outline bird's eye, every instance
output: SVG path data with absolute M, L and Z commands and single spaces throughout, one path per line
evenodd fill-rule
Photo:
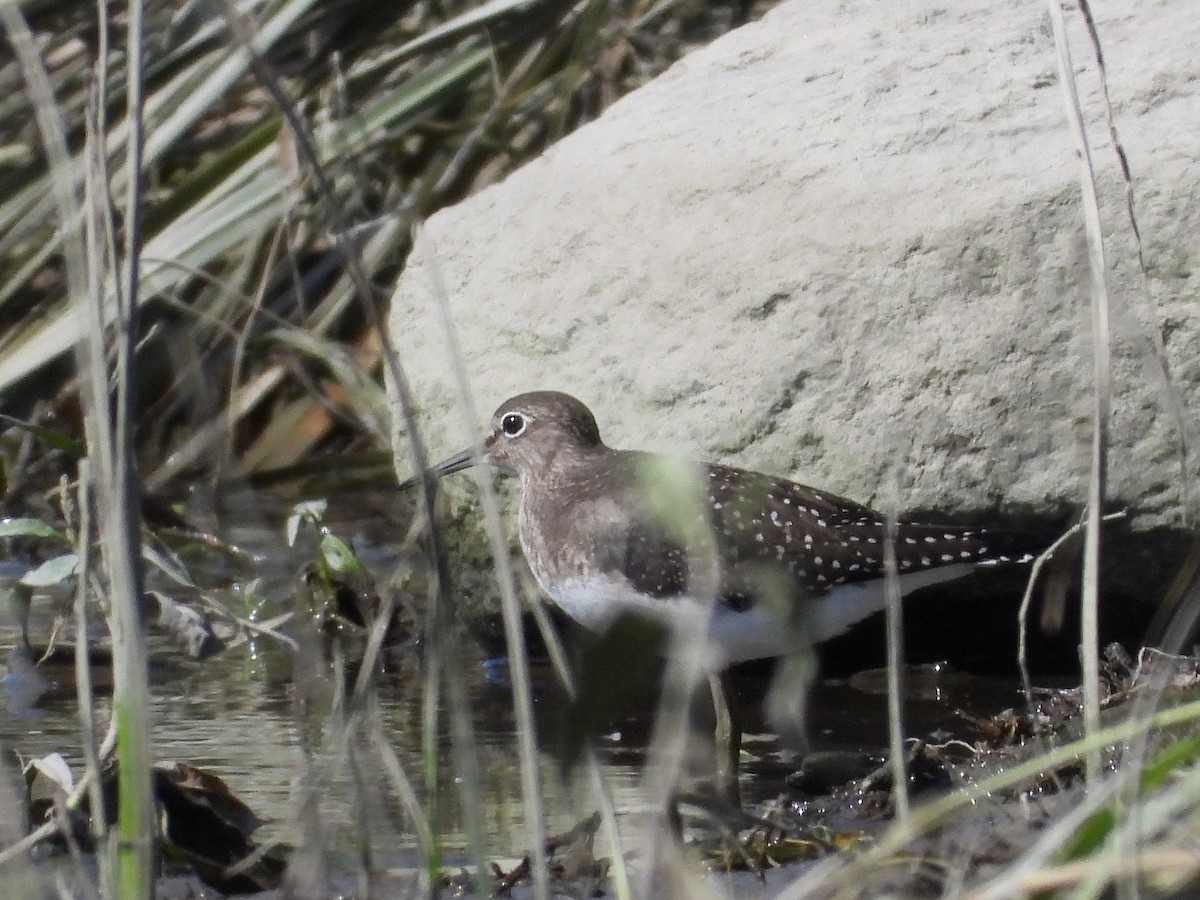
M 523 415 L 516 413 L 509 413 L 504 416 L 501 421 L 501 428 L 505 435 L 509 437 L 515 437 L 521 434 L 525 430 L 527 423 L 526 419 Z

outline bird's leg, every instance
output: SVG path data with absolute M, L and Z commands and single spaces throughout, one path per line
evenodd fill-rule
M 727 673 L 709 673 L 708 680 L 714 708 L 715 740 L 716 786 L 720 796 L 740 810 L 739 766 L 742 732 L 742 720 L 736 699 L 733 695 L 731 682 Z

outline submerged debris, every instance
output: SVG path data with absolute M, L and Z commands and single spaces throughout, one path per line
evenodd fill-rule
M 601 822 L 600 814 L 596 812 L 567 831 L 547 838 L 545 846 L 550 877 L 555 886 L 569 889 L 572 895 L 581 897 L 604 896 L 604 888 L 608 877 L 609 863 L 607 859 L 596 859 L 594 855 L 594 839 Z M 493 862 L 493 875 L 495 879 L 495 896 L 509 896 L 516 885 L 531 878 L 531 857 L 527 854 L 515 867 L 506 872 Z
M 265 822 L 237 797 L 221 778 L 185 762 L 157 764 L 152 770 L 152 789 L 157 811 L 159 853 L 162 858 L 194 873 L 202 882 L 224 893 L 249 893 L 280 886 L 286 867 L 287 847 L 257 845 L 250 836 Z M 59 754 L 52 754 L 30 762 L 25 768 L 29 826 L 34 835 L 45 835 L 38 843 L 46 851 L 96 852 L 89 795 L 85 793 L 73 807 L 68 799 L 75 785 L 69 769 Z M 118 768 L 114 762 L 104 767 L 100 778 L 105 825 L 114 825 L 118 799 Z M 39 780 L 47 781 L 49 793 L 38 789 Z

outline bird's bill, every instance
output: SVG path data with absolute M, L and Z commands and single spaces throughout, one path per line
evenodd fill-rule
M 430 477 L 439 478 L 473 466 L 480 463 L 478 448 L 471 447 L 459 452 L 432 467 L 427 472 Z M 421 477 L 417 475 L 405 480 L 399 484 L 398 488 L 401 492 L 415 486 Z

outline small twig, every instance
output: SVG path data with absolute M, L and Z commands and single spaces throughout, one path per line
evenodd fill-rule
M 299 643 L 291 637 L 276 630 L 279 626 L 289 621 L 294 617 L 294 613 L 289 611 L 276 616 L 264 622 L 258 622 L 234 615 L 223 609 L 223 614 L 227 616 L 242 630 L 248 633 L 271 638 L 279 642 L 295 653 L 301 649 Z M 216 603 L 205 597 L 205 603 Z M 234 645 L 233 641 L 226 647 Z
M 1028 626 L 1028 614 L 1032 601 L 1033 593 L 1043 567 L 1053 559 L 1056 552 L 1072 539 L 1078 535 L 1084 526 L 1083 523 L 1077 523 L 1066 531 L 1033 561 L 1018 615 L 1019 635 L 1018 660 L 1023 690 L 1028 708 L 1032 710 L 1033 704 L 1031 674 L 1029 670 L 1027 652 Z M 1123 510 L 1103 516 L 1102 521 L 1109 522 L 1125 518 L 1128 512 Z

